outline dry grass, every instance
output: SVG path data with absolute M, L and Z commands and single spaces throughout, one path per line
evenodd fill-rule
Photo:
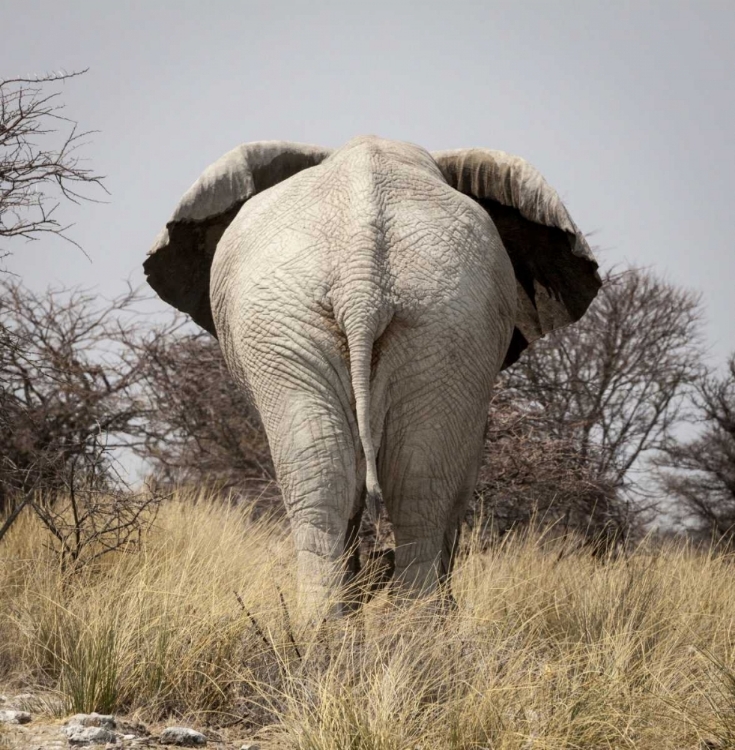
M 403 750 L 434 747 L 452 749 L 697 748 L 704 739 L 721 748 L 735 748 L 735 585 L 730 558 L 671 548 L 602 564 L 559 545 L 517 540 L 491 552 L 470 551 L 462 560 L 454 582 L 457 610 L 441 615 L 436 602 L 400 603 L 380 596 L 359 616 L 315 627 L 301 626 L 293 604 L 292 549 L 287 535 L 275 524 L 205 500 L 189 499 L 169 503 L 162 511 L 141 553 L 108 555 L 93 569 L 64 574 L 42 543 L 45 535 L 29 513 L 0 545 L 0 678 L 24 687 L 57 690 L 67 711 L 137 711 L 152 718 L 195 716 L 224 724 L 240 719 L 265 734 L 272 746 L 305 750 Z

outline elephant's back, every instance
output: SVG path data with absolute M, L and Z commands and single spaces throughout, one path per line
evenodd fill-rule
M 270 298 L 286 302 L 289 296 L 302 297 L 315 296 L 329 274 L 328 250 L 321 231 L 323 206 L 314 196 L 315 176 L 310 169 L 305 171 L 255 196 L 244 204 L 218 243 L 213 260 L 210 279 L 210 294 L 216 326 L 227 327 L 227 319 L 234 317 L 242 318 L 252 313 L 249 307 L 262 305 Z
M 512 314 L 515 303 L 515 278 L 511 262 L 492 220 L 475 201 L 453 189 L 442 179 L 429 175 L 423 180 L 400 180 L 390 192 L 386 207 L 386 257 L 398 309 L 408 318 L 424 319 L 427 314 L 476 315 L 477 306 L 496 308 L 499 314 Z
M 249 305 L 262 307 L 263 301 L 331 310 L 337 325 L 344 330 L 350 317 L 370 318 L 372 327 L 379 332 L 394 315 L 409 323 L 453 310 L 455 315 L 474 315 L 478 306 L 494 306 L 511 314 L 515 303 L 515 279 L 510 261 L 491 219 L 476 202 L 448 186 L 438 168 L 382 150 L 369 140 L 345 155 L 328 159 L 321 165 L 306 170 L 254 197 L 245 204 L 219 242 L 212 269 L 211 292 L 215 320 L 229 309 L 242 316 Z

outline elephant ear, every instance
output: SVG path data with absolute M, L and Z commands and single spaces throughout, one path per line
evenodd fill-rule
M 303 144 L 277 141 L 264 141 L 244 144 L 227 153 L 207 168 L 181 199 L 171 218 L 158 236 L 143 265 L 148 282 L 161 298 L 176 308 L 190 315 L 197 324 L 216 336 L 212 315 L 209 292 L 210 269 L 217 243 L 244 203 L 255 195 L 303 170 L 319 164 L 330 154 L 331 150 Z
M 585 312 L 601 286 L 597 264 L 584 237 L 575 225 L 558 195 L 535 168 L 523 159 L 498 151 L 475 148 L 431 153 L 450 186 L 471 197 L 483 207 L 493 220 L 511 260 L 517 280 L 518 303 L 515 328 L 509 350 L 503 364 L 503 369 L 514 363 L 529 343 L 556 329 L 578 320 Z

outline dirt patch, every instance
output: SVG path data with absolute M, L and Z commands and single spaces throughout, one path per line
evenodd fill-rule
M 62 716 L 62 708 L 56 696 L 28 693 L 14 694 L 0 689 L 0 712 L 6 712 L 6 717 L 16 711 L 28 712 L 31 716 L 30 722 L 18 723 L 0 722 L 0 750 L 65 750 L 76 747 L 84 747 L 129 750 L 136 748 L 172 748 L 170 744 L 160 744 L 159 739 L 166 728 L 174 726 L 188 727 L 202 733 L 207 739 L 205 747 L 214 750 L 238 750 L 248 746 L 253 750 L 267 750 L 268 745 L 250 736 L 238 725 L 222 728 L 213 728 L 178 719 L 162 723 L 144 723 L 136 716 L 116 715 L 112 718 L 95 714 Z M 79 742 L 81 732 L 94 727 L 107 728 L 115 741 Z

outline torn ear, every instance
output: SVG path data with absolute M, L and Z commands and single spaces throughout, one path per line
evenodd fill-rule
M 584 237 L 573 222 L 556 192 L 548 184 L 537 170 L 523 159 L 502 152 L 485 149 L 465 149 L 432 153 L 448 184 L 476 200 L 487 212 L 493 221 L 509 255 L 516 275 L 518 302 L 515 329 L 502 369 L 516 361 L 528 344 L 544 335 L 579 319 L 585 312 L 601 285 L 597 264 Z
M 264 141 L 244 144 L 232 150 L 208 167 L 182 198 L 169 221 L 157 238 L 143 265 L 147 281 L 162 299 L 178 309 L 190 315 L 195 322 L 216 337 L 209 296 L 209 276 L 212 260 L 219 240 L 244 203 L 255 195 L 303 170 L 318 165 L 330 154 L 330 150 L 304 144 L 276 141 Z

